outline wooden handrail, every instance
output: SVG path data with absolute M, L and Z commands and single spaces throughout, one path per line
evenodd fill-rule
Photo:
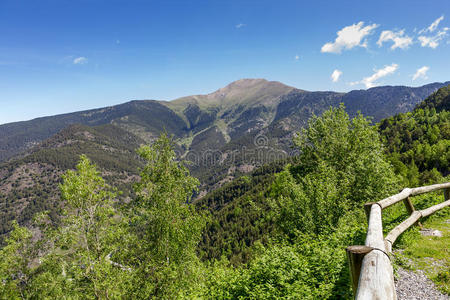
M 441 203 L 420 211 L 415 211 L 411 214 L 409 218 L 408 218 L 389 232 L 385 239 L 387 243 L 386 242 L 387 251 L 390 252 L 392 251 L 392 246 L 400 234 L 402 234 L 407 229 L 418 221 L 421 217 L 426 217 L 439 210 L 447 206 L 450 206 L 450 200 Z
M 406 188 L 404 189 L 399 193 L 377 202 L 377 204 L 381 206 L 382 209 L 386 208 L 410 196 L 413 196 L 442 189 L 445 189 L 450 188 L 450 182 L 446 182 L 448 183 L 430 185 L 428 186 L 413 188 Z
M 356 299 L 380 299 L 387 300 L 396 299 L 392 266 L 390 262 L 390 259 L 386 251 L 382 229 L 381 207 L 378 205 L 372 205 L 370 213 L 368 231 L 365 243 L 367 247 L 371 247 L 374 249 L 364 256 L 361 267 L 358 286 L 356 292 Z M 376 294 L 376 298 L 372 296 Z
M 380 299 L 393 300 L 397 299 L 395 288 L 393 272 L 389 254 L 392 250 L 392 246 L 400 234 L 424 217 L 428 216 L 442 208 L 450 206 L 450 182 L 414 188 L 405 188 L 399 193 L 382 200 L 375 203 L 367 203 L 365 207 L 368 218 L 368 229 L 365 244 L 365 246 L 351 246 L 347 248 L 347 253 L 355 298 L 359 300 L 374 299 Z M 405 205 L 410 216 L 404 221 L 389 232 L 385 239 L 383 238 L 382 219 L 382 210 L 402 200 Z M 425 193 L 435 191 L 444 189 L 444 195 L 445 201 L 441 203 L 420 211 L 416 211 L 409 197 Z

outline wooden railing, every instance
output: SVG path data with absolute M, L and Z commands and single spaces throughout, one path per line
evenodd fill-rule
M 346 249 L 348 258 L 354 295 L 357 300 L 375 299 L 392 300 L 397 299 L 396 295 L 393 272 L 389 254 L 392 250 L 392 246 L 400 234 L 417 222 L 420 218 L 428 216 L 440 209 L 450 206 L 450 182 L 446 183 L 414 188 L 406 188 L 399 193 L 382 200 L 378 202 L 365 204 L 365 209 L 368 219 L 368 229 L 365 242 L 365 246 L 351 246 Z M 382 210 L 402 200 L 410 216 L 386 235 L 385 239 L 383 236 L 382 221 Z M 410 197 L 425 193 L 435 191 L 444 189 L 444 202 L 420 211 L 416 211 L 411 201 Z

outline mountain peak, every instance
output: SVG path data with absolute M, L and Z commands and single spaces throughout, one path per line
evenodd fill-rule
M 259 78 L 255 79 L 245 78 L 232 82 L 224 87 L 205 95 L 197 95 L 180 98 L 167 103 L 172 108 L 179 106 L 183 107 L 188 104 L 195 104 L 200 106 L 223 105 L 227 106 L 239 103 L 271 105 L 278 101 L 279 97 L 288 93 L 295 88 L 283 84 L 277 81 L 267 81 L 269 80 Z
M 261 78 L 244 78 L 232 82 L 230 83 L 226 86 L 223 88 L 233 88 L 231 87 L 240 88 L 251 87 L 257 85 L 268 83 L 269 83 L 269 81 L 265 79 Z
M 259 90 L 263 89 L 267 91 L 268 90 L 273 89 L 292 90 L 293 88 L 283 84 L 283 83 L 276 81 L 269 81 L 265 79 L 259 78 L 254 79 L 252 78 L 243 78 L 245 79 L 240 79 L 232 82 L 224 87 L 208 95 L 208 96 L 212 95 L 215 96 L 223 94 L 230 94 L 228 93 L 239 94 L 245 93 L 249 90 Z

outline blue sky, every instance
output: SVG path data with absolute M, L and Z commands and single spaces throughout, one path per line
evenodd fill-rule
M 449 0 L 415 1 L 284 1 L 246 0 L 175 1 L 55 0 L 51 1 L 31 0 L 0 0 L 0 124 L 37 117 L 111 105 L 135 99 L 171 100 L 181 96 L 208 93 L 240 78 L 264 78 L 277 81 L 306 90 L 325 90 L 346 91 L 380 85 L 400 85 L 417 86 L 432 82 L 450 80 L 450 4 Z

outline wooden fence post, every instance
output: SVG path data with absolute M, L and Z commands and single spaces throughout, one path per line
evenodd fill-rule
M 450 182 L 445 183 L 413 188 L 405 188 L 399 193 L 377 202 L 372 202 L 364 204 L 364 208 L 368 221 L 368 227 L 365 246 L 351 246 L 346 249 L 348 259 L 353 291 L 357 300 L 376 299 L 396 300 L 397 298 L 394 281 L 393 270 L 390 260 L 389 254 L 397 237 L 421 218 L 426 217 L 443 208 L 450 207 Z M 389 232 L 385 239 L 383 236 L 382 217 L 382 210 L 397 203 L 402 200 L 410 216 L 404 221 Z M 445 201 L 423 210 L 416 211 L 411 201 L 410 196 L 436 191 L 441 189 L 444 190 Z
M 366 216 L 367 222 L 369 222 L 369 221 L 371 206 L 377 202 L 369 202 L 364 204 L 364 209 Z
M 362 262 L 365 255 L 374 249 L 371 247 L 360 245 L 356 245 L 354 246 L 350 246 L 346 248 L 346 251 L 349 264 L 349 269 L 351 277 L 352 287 L 353 291 L 353 295 L 356 296 L 361 268 Z
M 409 215 L 411 215 L 414 211 L 415 209 L 411 201 L 410 197 L 406 197 L 408 198 L 403 199 L 403 202 L 406 208 Z
M 359 300 L 374 299 L 393 300 L 397 299 L 395 289 L 393 271 L 389 256 L 387 254 L 383 236 L 381 210 L 381 206 L 376 204 L 371 206 L 369 224 L 366 238 L 365 245 L 374 249 L 366 254 L 363 259 L 360 276 L 355 298 Z
M 403 199 L 403 202 L 406 208 L 409 215 L 413 215 L 412 214 L 415 210 L 414 206 L 413 205 L 410 197 L 406 197 L 408 198 Z M 417 222 L 420 228 L 423 229 L 423 227 L 420 221 Z

